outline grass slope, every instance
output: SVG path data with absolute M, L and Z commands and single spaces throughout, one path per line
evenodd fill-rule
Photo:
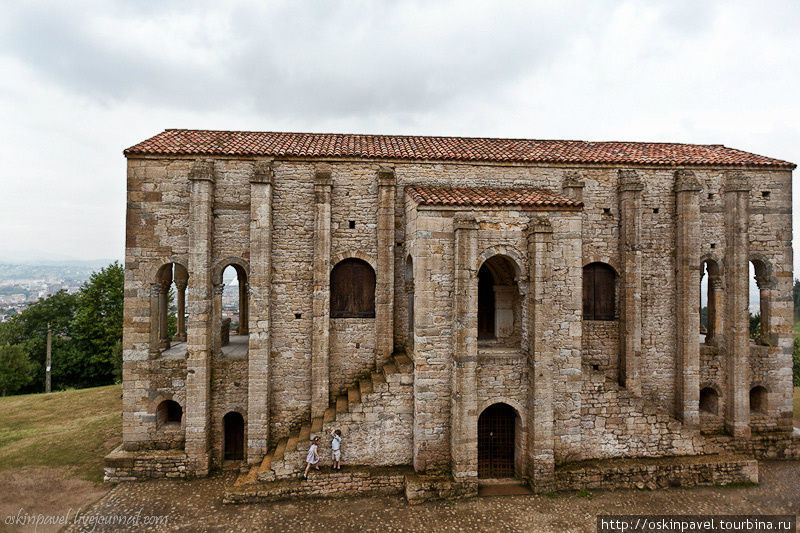
M 0 398 L 0 472 L 18 467 L 29 466 L 64 466 L 72 468 L 80 478 L 98 482 L 103 478 L 103 457 L 119 442 L 121 434 L 121 386 L 110 386 L 43 394 L 35 394 L 4 397 Z

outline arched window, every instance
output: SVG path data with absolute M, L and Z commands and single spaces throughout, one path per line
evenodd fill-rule
M 756 386 L 751 389 L 749 394 L 750 412 L 763 413 L 767 412 L 767 390 L 762 386 Z
M 360 259 L 350 258 L 340 262 L 333 268 L 330 278 L 331 293 L 330 298 L 330 307 L 331 318 L 375 318 L 375 293 L 376 277 L 375 272 L 368 263 Z
M 188 273 L 185 267 L 176 263 L 167 263 L 158 270 L 156 280 L 153 286 L 155 290 L 151 313 L 151 351 L 156 352 L 162 352 L 169 349 L 172 345 L 186 342 L 186 293 L 188 282 Z M 180 351 L 180 347 L 176 346 L 175 348 Z
M 718 415 L 718 394 L 712 387 L 706 387 L 700 390 L 699 405 L 700 411 L 709 413 L 714 415 Z
M 182 408 L 178 403 L 172 400 L 165 400 L 160 403 L 157 408 L 157 419 L 159 427 L 169 424 L 180 425 L 182 418 Z
M 616 274 L 612 267 L 604 263 L 596 262 L 583 267 L 583 319 L 588 320 L 613 320 L 615 316 L 615 294 Z

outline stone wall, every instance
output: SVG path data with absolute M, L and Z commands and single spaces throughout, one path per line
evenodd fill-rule
M 376 344 L 375 343 L 375 319 L 365 318 L 341 318 L 331 319 L 330 340 L 331 353 L 330 358 L 330 395 L 331 401 L 355 384 L 358 377 L 362 376 L 374 369 Z
M 619 346 L 618 342 L 619 328 L 618 321 L 584 320 L 583 325 L 582 350 L 582 364 L 591 366 L 594 370 L 602 372 L 611 379 L 618 379 L 618 354 Z
M 225 435 L 223 419 L 228 412 L 236 412 L 241 413 L 245 421 L 245 429 L 244 442 L 247 442 L 248 371 L 248 361 L 244 359 L 233 359 L 222 354 L 216 354 L 212 359 L 211 410 L 211 457 L 213 466 L 221 466 L 223 461 Z
M 134 481 L 155 478 L 186 478 L 188 473 L 186 455 L 181 451 L 172 450 L 135 452 L 126 452 L 119 447 L 105 458 L 104 481 L 111 482 Z

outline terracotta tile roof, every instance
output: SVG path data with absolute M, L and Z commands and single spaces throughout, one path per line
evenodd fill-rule
M 545 209 L 558 209 L 579 210 L 583 204 L 545 190 L 526 188 L 505 188 L 471 187 L 465 188 L 415 185 L 407 187 L 406 192 L 418 205 L 467 206 L 514 206 Z
M 509 162 L 529 163 L 685 166 L 746 166 L 784 168 L 795 168 L 792 163 L 762 156 L 718 145 L 700 145 L 669 143 L 629 142 L 598 142 L 576 141 L 385 135 L 193 130 L 169 129 L 123 151 L 127 156 L 144 155 L 196 155 L 328 158 Z

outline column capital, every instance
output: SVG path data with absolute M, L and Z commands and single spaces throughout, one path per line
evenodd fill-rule
M 685 170 L 676 170 L 674 174 L 675 180 L 675 192 L 698 192 L 702 190 L 702 185 L 696 177 L 694 172 L 690 170 Z
M 253 168 L 253 172 L 250 179 L 250 183 L 256 183 L 273 185 L 274 174 L 273 161 L 271 158 L 266 160 L 259 160 L 254 163 Z
M 158 296 L 161 292 L 161 284 L 160 282 L 150 283 L 150 292 L 151 296 Z
M 185 290 L 188 284 L 188 280 L 184 279 L 177 279 L 175 280 L 176 288 L 180 291 L 181 291 Z
M 641 180 L 639 179 L 637 171 L 630 169 L 620 169 L 618 172 L 618 192 L 638 192 L 643 190 L 644 186 Z
M 580 172 L 572 170 L 570 171 L 564 171 L 563 176 L 562 188 L 578 188 L 582 189 L 585 187 L 585 183 L 581 178 Z
M 528 240 L 535 239 L 537 235 L 552 234 L 553 231 L 551 223 L 546 218 L 538 217 L 529 221 L 526 230 Z
M 224 288 L 225 284 L 223 283 L 218 283 L 220 284 L 215 284 L 213 287 L 213 293 L 215 297 L 218 296 L 222 296 L 224 291 Z
M 750 184 L 742 171 L 738 170 L 731 170 L 729 171 L 725 171 L 724 176 L 724 186 L 723 188 L 724 192 L 750 192 Z
M 387 166 L 381 166 L 378 170 L 378 183 L 379 187 L 396 187 L 396 182 L 395 171 L 393 167 Z
M 194 161 L 189 173 L 189 180 L 194 181 L 209 181 L 213 183 L 215 179 L 214 161 L 206 159 L 199 159 Z
M 326 165 L 319 165 L 315 170 L 314 179 L 314 183 L 315 187 L 332 187 L 332 173 L 330 168 Z
M 716 291 L 721 290 L 724 288 L 723 276 L 720 274 L 716 275 L 709 275 L 709 282 L 712 289 Z
M 476 219 L 474 214 L 469 212 L 457 212 L 453 218 L 453 223 L 454 231 L 463 230 L 476 230 L 479 228 L 479 224 Z

